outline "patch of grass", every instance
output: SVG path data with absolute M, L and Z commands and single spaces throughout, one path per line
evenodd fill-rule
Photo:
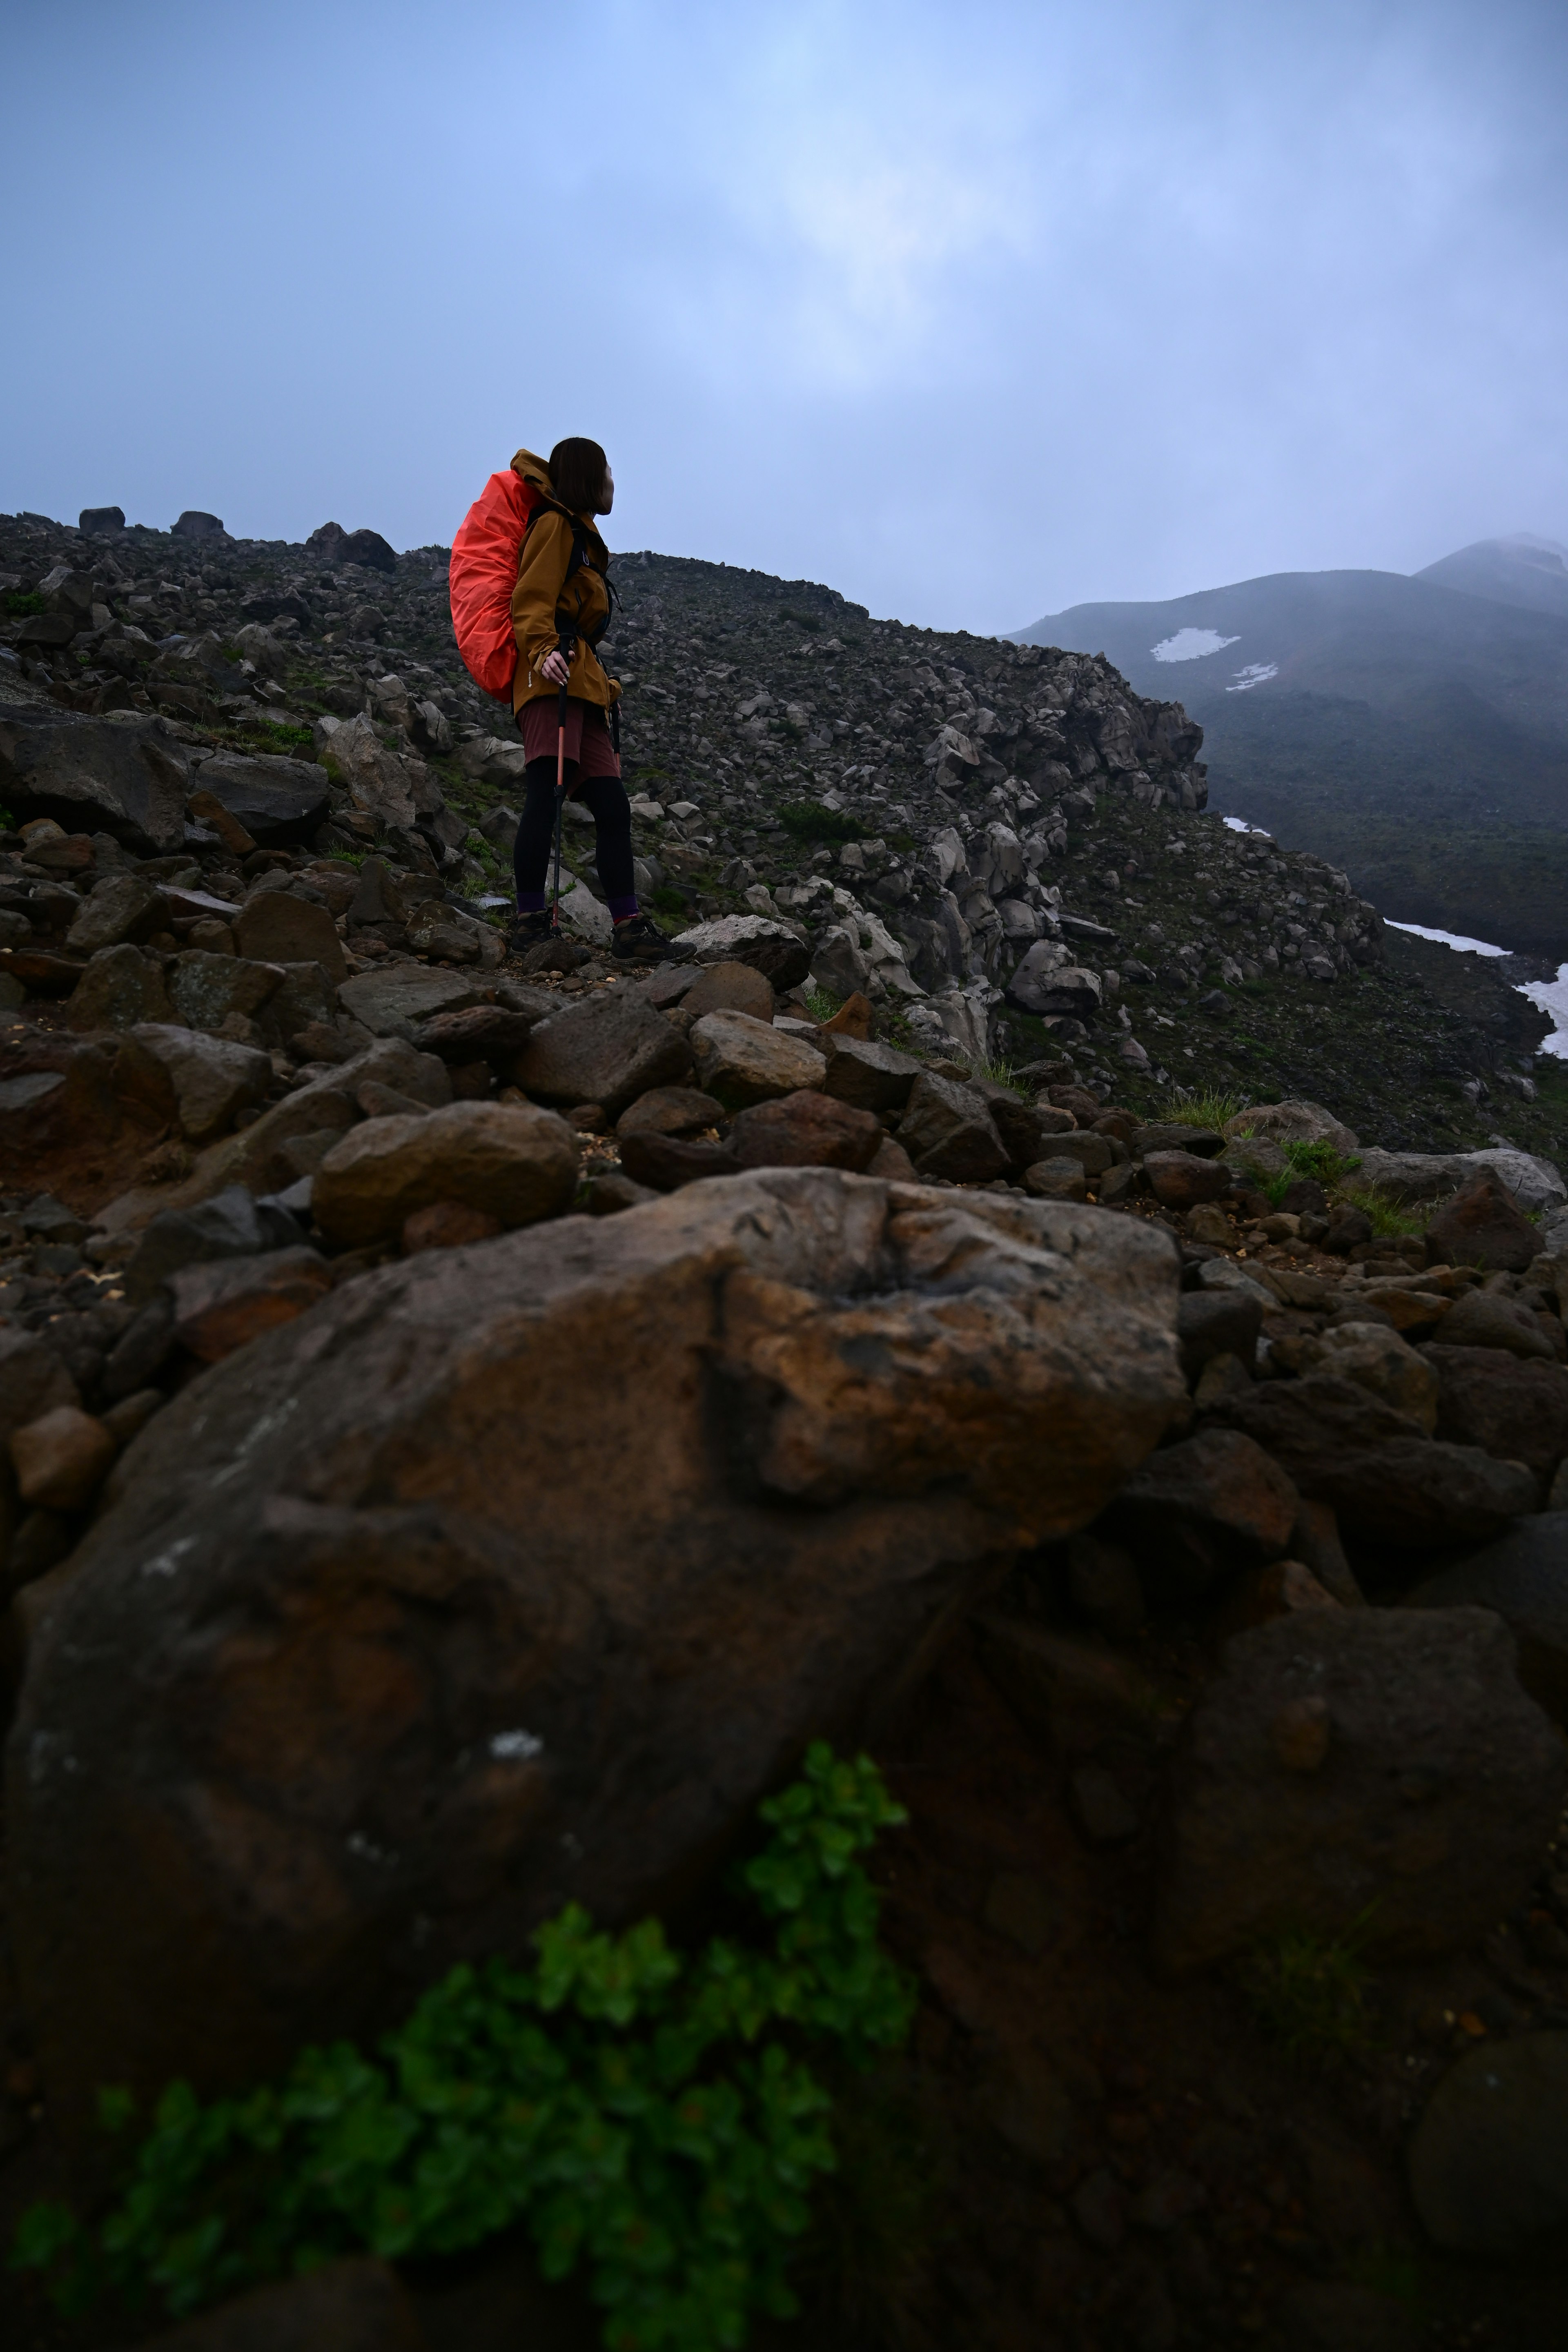
M 1245 1107 L 1242 1097 L 1208 1088 L 1190 1089 L 1175 1087 L 1168 1092 L 1161 1107 L 1161 1116 L 1169 1123 L 1221 1130 L 1229 1119 L 1238 1115 Z
M 819 802 L 807 800 L 784 803 L 777 812 L 780 822 L 797 840 L 820 845 L 839 845 L 866 838 L 864 827 L 847 813 L 829 810 Z
M 1372 1975 L 1363 1957 L 1368 1921 L 1364 1914 L 1339 1937 L 1323 1937 L 1306 1929 L 1289 1930 L 1257 1947 L 1240 1966 L 1239 1987 L 1266 2031 L 1292 2058 L 1304 2059 L 1352 2052 L 1363 2046 L 1368 2037 L 1367 1998 Z
M 668 885 L 662 885 L 655 889 L 648 903 L 653 910 L 667 917 L 684 919 L 689 911 L 689 902 L 679 890 Z
M 807 989 L 805 1005 L 810 1018 L 820 1024 L 831 1020 L 841 1008 L 841 1001 L 825 989 L 814 985 Z
M 10 591 L 5 597 L 5 609 L 8 616 L 19 619 L 41 615 L 46 609 L 43 596 L 36 591 Z
M 1025 1090 L 1009 1060 L 999 1058 L 981 1062 L 975 1066 L 973 1075 L 1002 1086 L 1022 1095 Z
M 1342 1197 L 1367 1215 L 1372 1223 L 1374 1235 L 1391 1237 L 1415 1237 L 1425 1233 L 1426 1219 L 1415 1214 L 1378 1187 L 1371 1186 L 1363 1190 L 1345 1191 Z

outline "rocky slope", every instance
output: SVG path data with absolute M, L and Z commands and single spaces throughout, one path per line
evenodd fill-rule
M 629 745 L 645 887 L 689 956 L 631 976 L 605 961 L 589 836 L 572 831 L 574 938 L 515 962 L 490 917 L 520 755 L 454 677 L 437 550 L 398 558 L 366 533 L 287 551 L 118 531 L 82 538 L 24 517 L 0 532 L 21 597 L 0 749 L 13 833 L 0 840 L 0 1521 L 9 1595 L 0 2225 L 48 2186 L 92 2192 L 96 2086 L 250 2083 L 312 2038 L 373 2034 L 458 1958 L 510 1949 L 574 1896 L 608 1921 L 701 1910 L 717 1860 L 814 1736 L 868 1739 L 911 1815 L 882 1862 L 886 1934 L 921 1989 L 910 2050 L 845 2105 L 846 2174 L 805 2261 L 809 2317 L 758 2343 L 1105 2347 L 1548 2345 L 1561 2317 L 1561 2062 L 1567 2026 L 1568 1196 L 1552 1160 L 1560 1106 L 1530 1074 L 1522 1000 L 1400 946 L 1338 876 L 1207 818 L 1194 729 L 1094 661 L 878 625 L 826 591 L 649 556 L 626 565 Z M 594 2342 L 595 2315 L 509 2251 L 362 2282 L 390 2342 Z M 260 2313 L 199 2322 L 186 2347 L 349 2340 L 292 2287 Z M 60 2322 L 13 2275 L 0 2292 L 7 2343 L 126 2343 L 156 2315 Z

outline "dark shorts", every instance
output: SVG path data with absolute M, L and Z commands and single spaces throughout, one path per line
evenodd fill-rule
M 601 777 L 620 778 L 621 767 L 602 708 L 577 698 L 569 698 L 566 711 L 564 752 L 567 760 L 577 763 L 580 781 Z M 547 698 L 535 698 L 525 704 L 518 717 L 528 760 L 557 757 L 559 702 L 553 692 Z

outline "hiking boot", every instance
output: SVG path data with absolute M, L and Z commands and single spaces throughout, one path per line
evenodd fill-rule
M 556 937 L 552 926 L 551 911 L 547 908 L 517 915 L 508 933 L 508 953 L 520 956 Z
M 651 964 L 682 960 L 684 952 L 660 932 L 648 916 L 640 914 L 616 923 L 611 950 L 614 961 Z

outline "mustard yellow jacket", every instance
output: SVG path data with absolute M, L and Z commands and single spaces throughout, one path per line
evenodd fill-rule
M 620 697 L 620 685 L 607 674 L 586 639 L 610 612 L 605 579 L 610 555 L 591 515 L 577 517 L 588 534 L 588 554 L 566 587 L 566 576 L 574 541 L 565 516 L 548 509 L 539 514 L 527 532 L 510 610 L 520 656 L 512 690 L 514 713 L 533 699 L 555 695 L 558 689 L 539 673 L 539 663 L 558 646 L 557 609 L 563 607 L 578 632 L 567 687 L 571 695 L 606 709 Z M 525 449 L 517 452 L 511 468 L 552 499 L 555 496 L 545 462 Z

